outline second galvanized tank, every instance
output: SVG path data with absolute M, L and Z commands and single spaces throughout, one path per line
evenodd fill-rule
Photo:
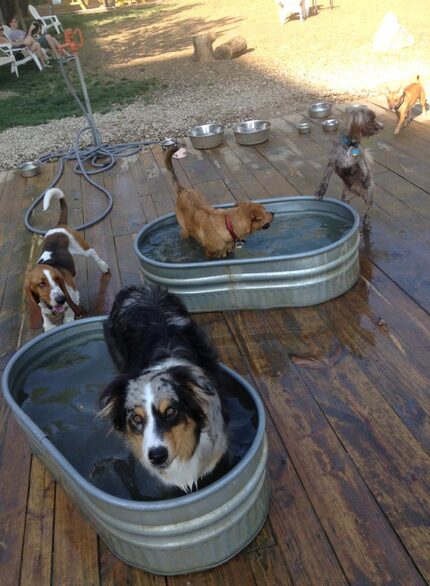
M 292 306 L 307 306 L 320 303 L 343 294 L 357 281 L 359 274 L 359 216 L 351 206 L 334 199 L 317 200 L 311 196 L 297 196 L 257 201 L 276 214 L 270 229 L 251 235 L 242 249 L 237 249 L 229 258 L 217 260 L 207 260 L 199 245 L 190 239 L 181 240 L 175 214 L 170 214 L 154 220 L 142 229 L 135 241 L 135 251 L 139 259 L 145 280 L 163 285 L 181 297 L 191 311 L 210 311 L 234 309 L 257 309 Z

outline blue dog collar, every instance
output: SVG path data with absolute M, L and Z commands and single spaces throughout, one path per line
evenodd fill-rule
M 355 157 L 355 156 L 359 156 L 362 152 L 360 147 L 360 143 L 357 141 L 353 141 L 348 137 L 346 135 L 342 134 L 341 136 L 341 140 L 342 144 L 348 147 L 351 147 L 351 155 Z

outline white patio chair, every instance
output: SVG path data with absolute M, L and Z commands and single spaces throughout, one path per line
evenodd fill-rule
M 2 47 L 9 47 L 9 51 L 14 57 L 14 62 L 11 63 L 11 71 L 19 77 L 18 67 L 32 60 L 33 60 L 41 72 L 43 69 L 42 65 L 37 55 L 30 50 L 29 48 L 25 47 L 13 47 L 12 41 L 10 45 L 2 45 Z M 5 37 L 9 40 L 10 29 L 7 25 L 3 25 L 3 32 Z
M 12 46 L 9 44 L 0 44 L 0 66 L 5 65 L 11 64 L 11 72 L 17 73 L 17 69 L 15 65 L 16 60 L 12 50 Z
M 298 13 L 302 22 L 309 16 L 309 5 L 312 0 L 277 0 L 279 11 L 279 17 L 281 24 L 284 24 L 288 16 L 295 13 Z
M 55 28 L 56 33 L 59 34 L 64 30 L 62 25 L 60 21 L 56 15 L 42 16 L 39 14 L 37 10 L 33 5 L 29 4 L 28 9 L 30 14 L 35 20 L 39 20 L 43 22 L 42 30 L 42 34 L 46 32 L 51 28 Z

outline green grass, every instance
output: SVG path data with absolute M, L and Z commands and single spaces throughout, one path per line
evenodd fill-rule
M 66 87 L 59 65 L 54 63 L 52 68 L 40 72 L 32 61 L 19 68 L 19 78 L 11 74 L 8 66 L 0 66 L 0 131 L 18 126 L 37 125 L 70 116 L 82 115 L 82 111 Z M 158 84 L 156 79 L 142 80 L 112 77 L 105 72 L 97 72 L 97 59 L 87 60 L 82 52 L 82 67 L 93 112 L 104 113 L 133 102 L 138 98 L 143 98 L 146 102 L 150 101 L 151 92 Z M 120 28 L 123 20 L 135 19 L 137 26 L 158 8 L 123 11 L 125 12 L 80 16 L 71 14 L 61 18 L 64 28 L 80 28 L 84 36 L 91 35 L 96 38 L 97 34 L 109 34 Z M 83 100 L 81 89 L 74 61 L 63 67 L 82 101 Z

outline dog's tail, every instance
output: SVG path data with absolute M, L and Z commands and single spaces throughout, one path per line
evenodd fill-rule
M 171 174 L 174 182 L 176 186 L 180 186 L 180 184 L 173 166 L 172 159 L 173 155 L 181 148 L 179 144 L 178 144 L 167 150 L 164 156 L 164 159 L 165 165 L 167 169 Z
M 60 206 L 60 214 L 59 219 L 57 225 L 64 224 L 68 224 L 68 210 L 66 202 L 64 197 L 64 193 L 60 189 L 56 188 L 51 188 L 45 192 L 43 200 L 43 211 L 45 211 L 49 208 L 52 198 L 55 197 L 58 199 Z
M 318 199 L 322 199 L 324 196 L 327 190 L 330 179 L 334 169 L 332 164 L 328 163 L 318 189 L 315 192 L 315 197 Z

